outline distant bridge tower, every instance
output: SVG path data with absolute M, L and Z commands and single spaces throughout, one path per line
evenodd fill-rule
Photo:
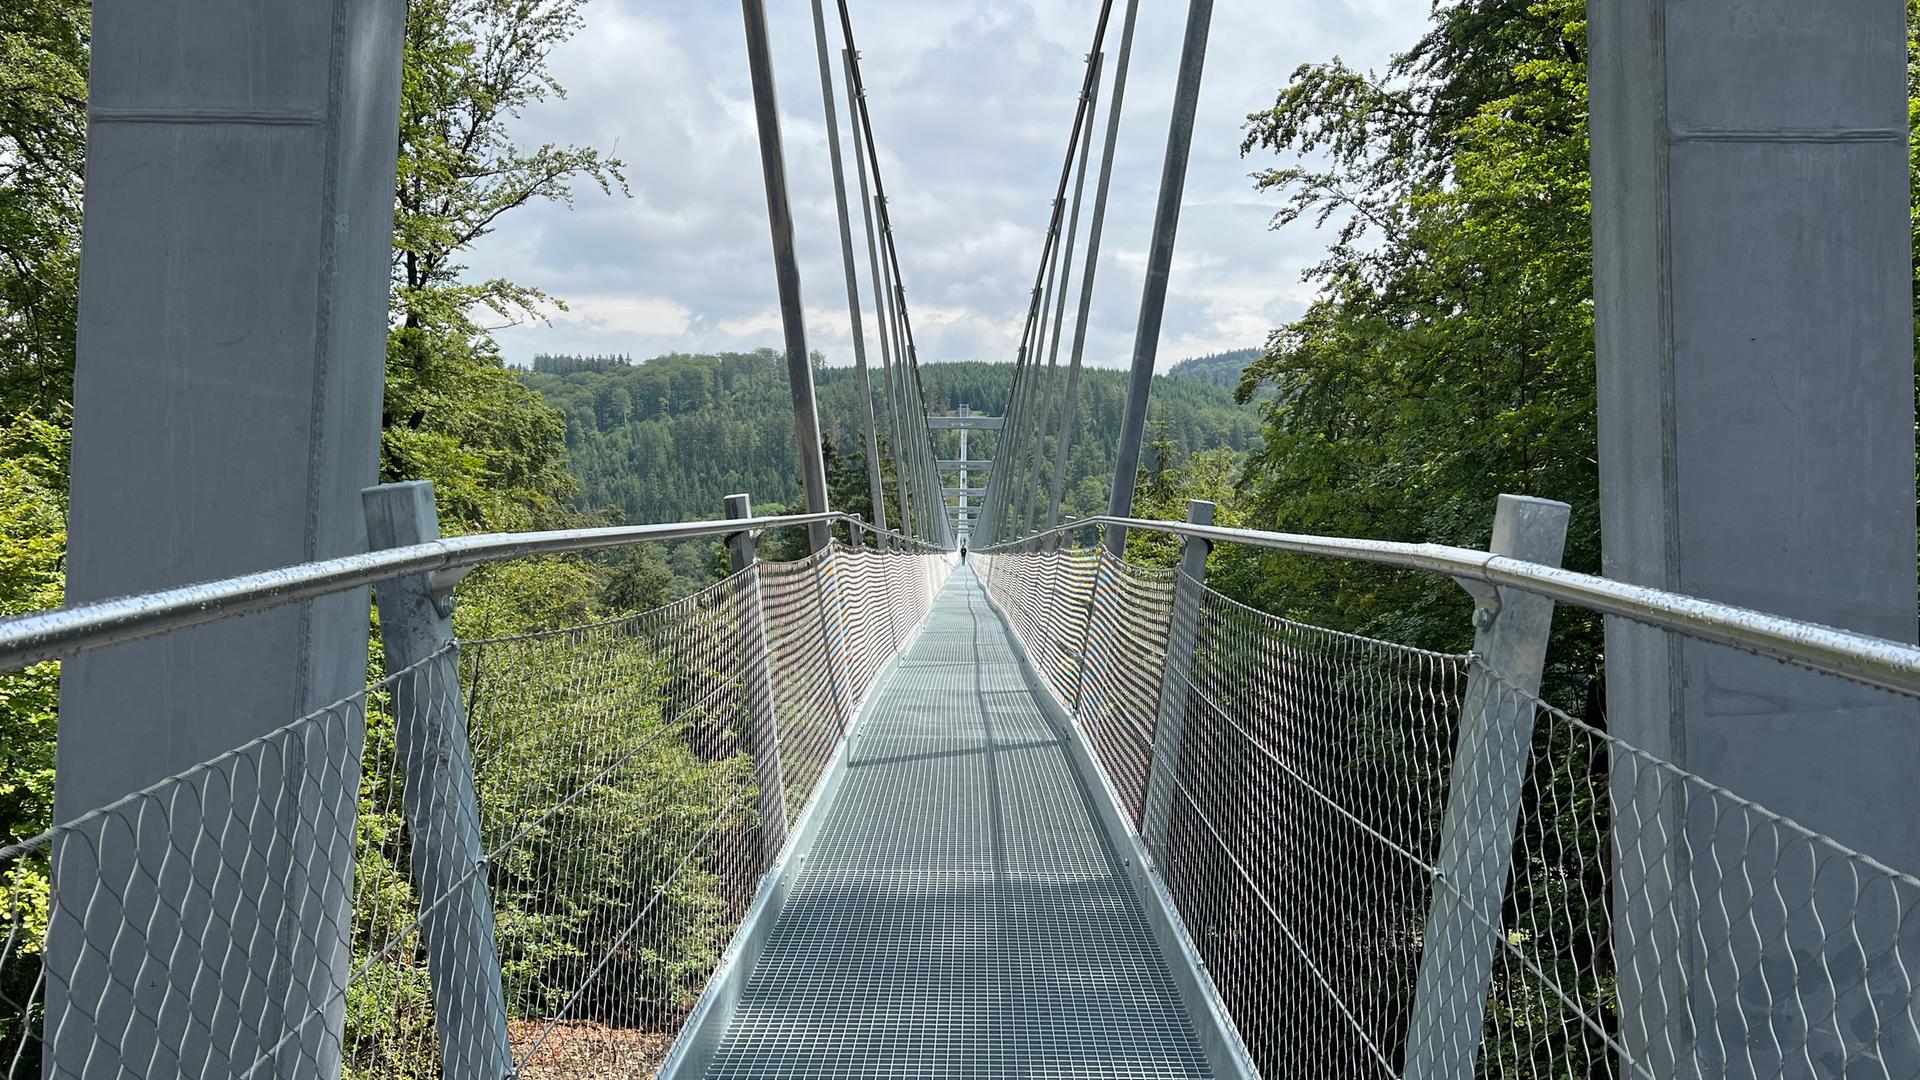
M 971 460 L 969 434 L 976 430 L 1001 430 L 1005 418 L 976 415 L 968 404 L 960 404 L 955 415 L 929 418 L 929 428 L 934 431 L 953 430 L 959 433 L 959 460 L 938 460 L 937 465 L 942 474 L 955 471 L 958 477 L 958 487 L 942 487 L 943 503 L 952 515 L 955 533 L 963 541 L 969 537 L 981 508 L 979 501 L 985 496 L 985 488 L 972 487 L 972 476 L 990 471 L 993 462 Z
M 956 508 L 956 530 L 963 544 L 968 539 L 969 523 L 965 514 L 969 501 L 965 493 L 970 486 L 968 460 L 970 456 L 969 441 L 970 429 L 962 427 L 959 434 L 960 454 L 959 486 L 962 492 L 961 499 Z M 964 418 L 971 415 L 970 404 L 963 403 L 959 406 L 958 415 Z

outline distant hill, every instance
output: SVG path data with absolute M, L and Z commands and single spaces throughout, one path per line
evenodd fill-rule
M 1197 380 L 1226 388 L 1230 392 L 1238 387 L 1245 368 L 1261 354 L 1259 348 L 1246 348 L 1182 360 L 1167 371 L 1168 377 Z
M 716 515 L 726 494 L 747 490 L 763 505 L 796 503 L 800 499 L 789 392 L 782 355 L 768 349 L 750 353 L 661 356 L 636 364 L 619 357 L 537 357 L 525 382 L 566 417 L 570 466 L 581 481 L 580 502 L 587 509 L 613 508 L 629 522 L 699 519 Z M 1260 440 L 1258 412 L 1233 402 L 1231 387 L 1196 378 L 1161 376 L 1154 380 L 1149 416 L 1149 437 L 1162 428 L 1182 452 L 1221 446 L 1248 451 Z M 1091 513 L 1104 508 L 1125 394 L 1124 371 L 1088 368 L 1083 377 L 1065 501 L 1070 513 Z M 925 365 L 921 373 L 931 411 L 950 414 L 962 403 L 988 415 L 1002 414 L 1012 374 L 1012 364 L 967 362 Z M 862 448 L 854 370 L 820 367 L 815 376 L 823 429 L 845 459 L 858 457 Z M 975 435 L 973 457 L 992 456 L 994 435 Z M 940 433 L 940 456 L 958 456 L 957 434 Z M 843 460 L 844 467 L 865 470 L 859 460 Z M 873 373 L 876 395 L 881 392 L 877 367 Z

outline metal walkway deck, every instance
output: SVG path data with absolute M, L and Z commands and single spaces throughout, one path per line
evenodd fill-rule
M 706 1073 L 711 1077 L 1194 1077 L 1210 1075 L 1193 1023 L 1141 905 L 1106 834 L 1068 755 L 1065 739 L 1046 717 L 977 578 L 963 566 L 940 594 L 918 640 L 877 691 L 851 749 L 844 783 L 801 855 L 804 860 Z

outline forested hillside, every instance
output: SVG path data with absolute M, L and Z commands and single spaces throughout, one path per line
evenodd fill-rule
M 565 417 L 570 464 L 580 483 L 579 505 L 588 510 L 612 509 L 627 521 L 666 521 L 717 515 L 722 498 L 731 492 L 750 491 L 760 505 L 791 504 L 800 499 L 788 384 L 781 354 L 767 349 L 752 353 L 663 356 L 635 364 L 622 357 L 538 357 L 526 383 Z M 1154 435 L 1183 453 L 1208 447 L 1247 452 L 1259 442 L 1258 411 L 1235 403 L 1230 388 L 1197 378 L 1156 378 L 1148 422 Z M 1125 395 L 1125 372 L 1090 369 L 1083 378 L 1068 480 L 1067 511 L 1084 514 L 1104 507 Z M 923 366 L 928 408 L 936 414 L 955 412 L 961 403 L 993 416 L 1003 413 L 1013 365 L 967 362 Z M 864 470 L 856 375 L 852 369 L 819 367 L 814 374 L 824 430 L 846 470 Z M 991 456 L 995 437 L 977 434 L 970 451 L 976 457 Z M 958 456 L 958 435 L 941 433 L 940 456 Z
M 1259 348 L 1247 348 L 1190 358 L 1175 364 L 1168 372 L 1170 377 L 1195 379 L 1231 389 L 1239 387 L 1245 369 L 1262 353 Z

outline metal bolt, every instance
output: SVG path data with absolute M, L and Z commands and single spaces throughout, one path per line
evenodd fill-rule
M 1477 609 L 1474 616 L 1474 626 L 1481 631 L 1486 631 L 1491 629 L 1496 619 L 1496 613 L 1490 609 L 1482 607 Z

